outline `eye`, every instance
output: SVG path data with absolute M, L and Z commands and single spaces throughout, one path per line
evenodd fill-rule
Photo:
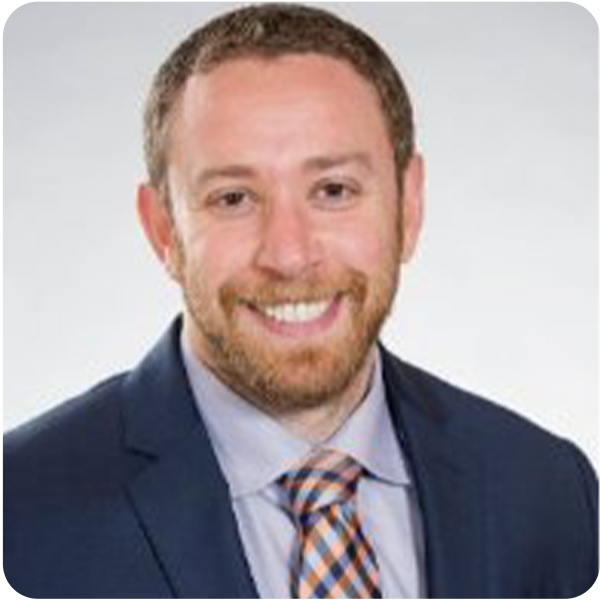
M 207 201 L 207 205 L 210 209 L 225 215 L 236 216 L 245 214 L 252 210 L 255 202 L 255 197 L 250 191 L 242 189 L 233 189 L 229 190 L 220 190 L 210 195 Z
M 360 192 L 360 187 L 357 183 L 351 182 L 333 180 L 329 180 L 318 184 L 315 189 L 314 196 L 318 203 L 326 207 L 335 209 L 339 208 L 343 208 L 353 203 Z

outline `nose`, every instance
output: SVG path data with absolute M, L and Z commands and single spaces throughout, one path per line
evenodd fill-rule
M 309 271 L 321 261 L 321 250 L 315 225 L 311 220 L 308 212 L 310 208 L 303 204 L 300 199 L 288 198 L 272 201 L 268 209 L 263 216 L 260 244 L 256 258 L 256 263 L 259 268 L 270 272 L 280 278 L 289 279 L 295 278 Z

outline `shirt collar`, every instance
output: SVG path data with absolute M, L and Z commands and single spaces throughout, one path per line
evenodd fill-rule
M 285 429 L 272 417 L 241 397 L 217 378 L 193 353 L 182 336 L 182 353 L 184 364 L 197 406 L 205 422 L 220 466 L 228 483 L 233 498 L 253 493 L 267 486 L 316 449 L 315 445 L 295 436 Z M 376 363 L 369 390 L 365 399 L 339 430 L 322 446 L 343 452 L 353 457 L 373 476 L 392 485 L 407 485 L 410 481 L 402 452 L 392 425 L 386 401 L 378 349 Z

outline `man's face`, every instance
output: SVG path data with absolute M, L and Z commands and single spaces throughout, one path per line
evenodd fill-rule
M 150 217 L 158 222 L 159 253 L 182 288 L 186 302 L 185 331 L 198 357 L 238 392 L 269 410 L 292 411 L 317 405 L 343 392 L 364 365 L 393 301 L 402 253 L 398 215 L 400 209 L 393 152 L 374 90 L 345 63 L 313 54 L 266 60 L 240 59 L 223 64 L 208 74 L 192 76 L 186 85 L 173 124 L 167 177 L 173 213 L 169 215 L 155 200 Z M 405 249 L 410 253 L 416 234 L 405 227 Z M 416 195 L 415 186 L 408 182 L 407 195 Z

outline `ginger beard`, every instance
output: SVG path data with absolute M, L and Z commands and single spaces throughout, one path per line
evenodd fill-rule
M 204 363 L 216 376 L 242 396 L 264 410 L 278 415 L 313 408 L 334 400 L 350 387 L 366 362 L 392 306 L 398 285 L 400 261 L 400 242 L 389 249 L 385 262 L 368 275 L 348 267 L 335 274 L 311 275 L 301 281 L 263 280 L 259 282 L 238 278 L 223 285 L 215 295 L 204 282 L 202 274 L 187 261 L 182 242 L 178 239 L 177 248 L 180 282 L 183 292 L 187 316 L 190 322 L 194 349 Z M 241 311 L 251 311 L 252 307 L 292 302 L 310 302 L 334 297 L 341 298 L 340 310 L 332 327 L 322 335 L 309 336 L 305 339 L 277 339 L 277 335 L 267 331 Z

